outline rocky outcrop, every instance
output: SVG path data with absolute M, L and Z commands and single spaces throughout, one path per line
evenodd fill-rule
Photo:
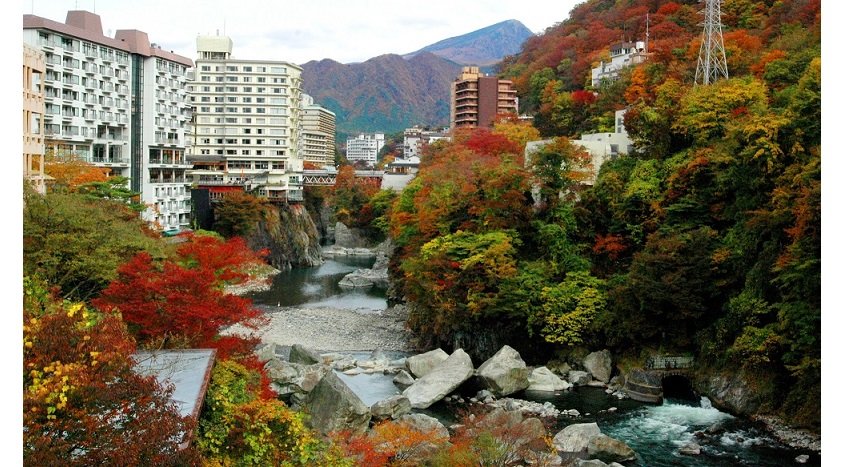
M 603 434 L 596 423 L 571 424 L 556 434 L 553 440 L 553 445 L 559 452 L 564 460 L 572 461 L 576 458 L 597 460 L 603 462 L 623 462 L 637 458 L 635 452 L 623 442 Z M 576 465 L 591 465 L 589 464 L 579 464 L 576 461 Z
M 350 228 L 340 222 L 336 222 L 334 230 L 334 238 L 336 246 L 346 248 L 368 248 L 373 245 L 359 229 Z
M 324 434 L 340 430 L 349 430 L 354 433 L 363 433 L 368 427 L 371 416 L 370 410 L 361 400 L 334 372 L 329 372 L 316 386 L 309 394 L 304 405 L 306 411 L 310 414 L 309 421 L 311 427 Z
M 506 396 L 525 389 L 529 386 L 528 376 L 529 370 L 517 351 L 509 346 L 505 345 L 494 355 L 480 366 L 476 373 L 482 386 L 490 390 L 493 395 L 497 397 Z
M 288 205 L 269 206 L 264 213 L 264 217 L 251 232 L 245 238 L 249 247 L 255 251 L 266 249 L 269 253 L 267 260 L 275 268 L 281 270 L 290 269 L 294 266 L 317 266 L 323 263 L 319 241 L 319 234 L 313 221 L 303 205 Z
M 414 413 L 416 414 L 409 414 L 399 417 L 399 422 L 407 424 L 415 430 L 420 432 L 433 434 L 432 438 L 439 440 L 445 440 L 449 438 L 449 433 L 445 426 L 435 418 L 424 414 Z
M 320 354 L 314 350 L 305 347 L 299 344 L 295 344 L 291 346 L 289 360 L 291 363 L 295 363 L 307 365 L 322 363 L 322 359 Z
M 422 377 L 431 372 L 431 370 L 448 358 L 450 356 L 446 352 L 439 348 L 421 354 L 412 356 L 407 358 L 406 363 L 409 372 L 414 376 L 418 378 Z
M 375 263 L 372 268 L 366 268 L 358 269 L 353 272 L 348 274 L 340 280 L 339 285 L 345 288 L 365 288 L 374 286 L 387 288 L 388 284 L 388 272 L 387 267 L 388 261 L 386 255 L 382 252 L 378 252 Z
M 392 381 L 398 387 L 403 390 L 413 384 L 415 380 L 408 372 L 404 370 L 400 370 L 394 377 Z
M 598 380 L 604 383 L 609 383 L 612 371 L 612 359 L 610 351 L 605 349 L 601 351 L 588 354 L 584 359 L 582 363 L 585 369 L 592 375 L 594 379 Z
M 271 383 L 271 388 L 284 400 L 292 406 L 299 406 L 325 375 L 331 372 L 330 367 L 322 364 L 305 365 L 287 362 L 277 358 L 272 358 L 264 366 Z
M 696 389 L 709 398 L 715 407 L 738 415 L 749 416 L 757 413 L 763 402 L 760 391 L 750 385 L 741 372 L 710 375 L 697 378 Z
M 471 359 L 468 354 L 461 349 L 457 349 L 445 360 L 438 365 L 429 373 L 415 381 L 412 385 L 402 392 L 411 402 L 411 407 L 424 410 L 456 389 L 473 375 L 474 369 Z
M 590 382 L 591 378 L 588 372 L 579 370 L 570 370 L 567 378 L 569 383 L 576 386 L 580 386 L 585 385 Z
M 528 377 L 529 385 L 527 390 L 530 391 L 553 392 L 567 390 L 571 388 L 571 384 L 561 379 L 547 368 L 545 367 L 540 367 L 534 369 Z

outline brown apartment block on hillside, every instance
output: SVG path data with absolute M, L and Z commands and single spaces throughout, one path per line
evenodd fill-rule
M 503 80 L 493 76 L 488 76 L 479 72 L 479 68 L 474 66 L 463 67 L 460 76 L 453 81 L 451 88 L 451 106 L 450 125 L 452 130 L 463 127 L 490 127 L 498 114 L 507 113 L 517 113 L 517 98 L 513 83 L 509 80 Z

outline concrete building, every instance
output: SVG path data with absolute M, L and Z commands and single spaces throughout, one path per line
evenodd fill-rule
M 313 98 L 307 94 L 303 94 L 302 105 L 302 119 L 301 152 L 304 162 L 311 163 L 321 167 L 325 165 L 334 165 L 336 130 L 336 117 L 334 113 L 324 107 L 314 103 Z
M 646 45 L 642 40 L 635 42 L 621 42 L 614 44 L 610 47 L 610 54 L 611 60 L 608 62 L 601 61 L 598 67 L 592 69 L 591 81 L 594 88 L 598 87 L 602 80 L 617 80 L 620 70 L 630 66 L 645 62 L 647 54 Z
M 448 134 L 448 128 L 438 131 L 425 130 L 419 127 L 415 127 L 404 130 L 403 141 L 403 158 L 408 159 L 415 157 L 419 158 L 424 147 L 438 140 L 452 140 Z
M 197 41 L 197 57 L 194 69 L 190 71 L 188 89 L 193 110 L 193 116 L 188 143 L 188 160 L 199 165 L 189 173 L 197 188 L 206 188 L 213 192 L 221 186 L 236 186 L 276 201 L 301 201 L 303 197 L 301 174 L 303 166 L 299 151 L 301 99 L 301 67 L 290 62 L 263 60 L 239 60 L 232 56 L 233 41 L 227 36 L 198 36 Z M 222 162 L 222 170 L 208 171 L 202 164 L 212 161 Z
M 626 110 L 615 111 L 615 131 L 611 133 L 600 133 L 582 134 L 580 138 L 571 140 L 571 143 L 579 145 L 585 149 L 591 156 L 591 165 L 586 169 L 589 173 L 582 183 L 586 185 L 594 185 L 601 166 L 609 160 L 613 160 L 622 155 L 630 154 L 633 150 L 633 144 L 624 127 L 624 115 Z M 526 165 L 530 164 L 530 155 L 553 140 L 541 140 L 527 143 L 525 151 Z
M 22 117 L 23 139 L 23 175 L 25 180 L 30 183 L 37 192 L 44 194 L 46 190 L 44 168 L 44 146 L 43 124 L 45 105 L 43 79 L 46 70 L 45 55 L 42 51 L 24 44 L 23 49 L 22 87 L 23 93 L 23 113 Z
M 362 133 L 355 137 L 347 139 L 346 150 L 346 158 L 351 163 L 358 161 L 363 161 L 371 166 L 375 166 L 377 162 L 377 157 L 379 152 L 385 144 L 385 135 L 382 133 L 364 134 Z
M 490 127 L 498 114 L 507 113 L 517 113 L 518 103 L 515 89 L 511 80 L 501 80 L 494 76 L 487 76 L 479 72 L 479 68 L 475 66 L 464 66 L 459 76 L 451 84 L 450 126 L 452 130 L 463 127 Z
M 87 11 L 69 11 L 64 24 L 34 15 L 23 15 L 23 42 L 45 53 L 46 67 L 44 79 L 45 113 L 43 124 L 45 151 L 60 154 L 72 154 L 109 172 L 129 178 L 129 189 L 141 193 L 141 201 L 149 207 L 142 216 L 161 230 L 175 231 L 187 228 L 190 222 L 190 194 L 184 171 L 190 167 L 185 161 L 185 134 L 189 112 L 186 96 L 186 70 L 192 66 L 192 60 L 164 50 L 149 41 L 147 34 L 138 30 L 117 30 L 114 38 L 104 36 L 100 16 Z

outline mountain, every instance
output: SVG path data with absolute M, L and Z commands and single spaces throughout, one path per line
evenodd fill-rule
M 336 113 L 338 132 L 347 134 L 362 131 L 368 132 L 377 131 L 392 133 L 417 124 L 430 125 L 447 125 L 449 118 L 449 97 L 450 82 L 459 74 L 461 65 L 425 51 L 407 59 L 395 54 L 387 54 L 372 58 L 362 63 L 344 64 L 328 59 L 308 62 L 302 65 L 303 89 L 319 103 Z
M 486 68 L 501 61 L 505 56 L 518 52 L 522 43 L 534 34 L 518 21 L 509 20 L 463 35 L 443 40 L 406 55 L 387 54 L 372 58 L 362 63 L 342 64 L 333 60 L 310 61 L 302 65 L 303 89 L 318 103 L 335 112 L 340 139 L 345 134 L 378 131 L 392 133 L 416 124 L 438 126 L 448 125 L 450 84 L 459 73 L 462 65 L 477 65 Z
M 460 64 L 486 67 L 496 64 L 506 56 L 518 53 L 525 40 L 534 34 L 518 20 L 507 20 L 463 35 L 445 39 L 403 56 L 403 58 L 410 58 L 422 52 L 429 52 Z

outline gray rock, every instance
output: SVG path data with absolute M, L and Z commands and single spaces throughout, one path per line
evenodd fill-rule
M 497 397 L 506 396 L 525 389 L 529 386 L 528 376 L 529 370 L 517 351 L 505 344 L 499 351 L 481 365 L 476 372 L 481 384 L 488 389 Z
M 679 449 L 679 453 L 683 455 L 696 456 L 701 454 L 701 448 L 699 444 L 693 442 L 689 442 L 683 446 Z
M 553 439 L 553 445 L 559 451 L 566 453 L 586 453 L 590 442 L 593 438 L 601 434 L 599 427 L 596 423 L 584 423 L 580 424 L 573 424 L 566 427 L 555 435 Z
M 746 379 L 742 371 L 713 376 L 702 381 L 702 392 L 708 396 L 716 407 L 722 407 L 733 413 L 744 415 L 755 414 L 762 405 L 762 393 L 754 388 L 749 382 L 750 378 Z
M 585 385 L 590 387 L 605 388 L 607 384 L 603 382 L 598 380 L 591 380 Z
M 572 369 L 568 363 L 555 360 L 550 360 L 545 366 L 554 373 L 563 378 L 565 378 Z
M 362 235 L 358 229 L 351 229 L 342 223 L 338 221 L 335 225 L 334 236 L 335 234 L 335 245 L 341 247 L 353 249 L 370 246 L 364 235 Z
M 451 393 L 472 376 L 474 370 L 471 359 L 462 349 L 458 349 L 429 373 L 415 381 L 412 385 L 405 389 L 403 393 L 411 402 L 412 407 L 418 409 L 424 409 Z
M 652 373 L 639 369 L 633 369 L 626 374 L 624 390 L 627 395 L 633 399 L 641 402 L 658 403 L 663 399 L 662 383 L 660 377 Z
M 400 370 L 394 377 L 392 381 L 397 386 L 402 389 L 404 389 L 412 385 L 415 381 L 413 377 L 409 373 L 404 370 Z
M 291 363 L 295 363 L 309 365 L 317 363 L 322 363 L 322 358 L 320 354 L 312 349 L 307 348 L 299 344 L 295 344 L 291 347 L 289 360 Z
M 584 359 L 582 363 L 586 370 L 592 374 L 593 378 L 607 384 L 610 380 L 612 369 L 612 359 L 610 351 L 605 349 L 601 351 L 588 354 Z
M 435 418 L 424 414 L 415 413 L 401 416 L 398 420 L 400 422 L 406 423 L 417 431 L 428 433 L 430 432 L 434 434 L 434 439 L 445 440 L 449 438 L 449 433 L 446 427 Z
M 575 370 L 570 370 L 568 376 L 568 382 L 574 385 L 579 386 L 586 385 L 591 379 L 589 373 L 585 371 Z
M 310 392 L 319 382 L 325 375 L 331 371 L 329 367 L 321 364 L 305 365 L 287 362 L 279 359 L 272 359 L 265 364 L 265 369 L 270 380 L 273 388 L 282 398 L 287 400 L 294 405 L 304 399 L 304 395 Z
M 805 454 L 803 454 L 796 457 L 795 460 L 797 463 L 804 464 L 808 462 L 809 460 L 809 455 Z
M 527 389 L 531 391 L 536 391 L 551 392 L 571 389 L 572 385 L 561 379 L 550 370 L 543 366 L 534 369 L 528 377 L 529 385 Z
M 363 433 L 368 427 L 371 416 L 370 410 L 360 399 L 333 371 L 326 375 L 308 395 L 304 403 L 305 409 L 310 415 L 309 420 L 310 426 L 324 435 L 334 431 L 347 429 L 355 433 Z
M 410 401 L 404 395 L 397 395 L 386 399 L 379 401 L 372 405 L 371 409 L 372 417 L 377 420 L 392 419 L 396 419 L 401 416 L 410 413 L 411 409 Z
M 367 288 L 375 285 L 374 281 L 365 275 L 362 269 L 359 269 L 346 275 L 339 281 L 338 285 L 344 288 Z
M 588 444 L 588 453 L 589 457 L 607 462 L 624 462 L 634 460 L 636 456 L 635 452 L 625 443 L 621 441 L 603 434 L 599 434 L 591 439 Z
M 276 357 L 276 349 L 277 345 L 274 343 L 270 343 L 261 347 L 255 351 L 256 356 L 260 362 L 266 362 Z
M 439 348 L 434 350 L 421 354 L 408 357 L 406 361 L 407 367 L 410 373 L 417 378 L 423 377 L 431 371 L 435 367 L 448 358 L 450 356 L 446 352 Z

